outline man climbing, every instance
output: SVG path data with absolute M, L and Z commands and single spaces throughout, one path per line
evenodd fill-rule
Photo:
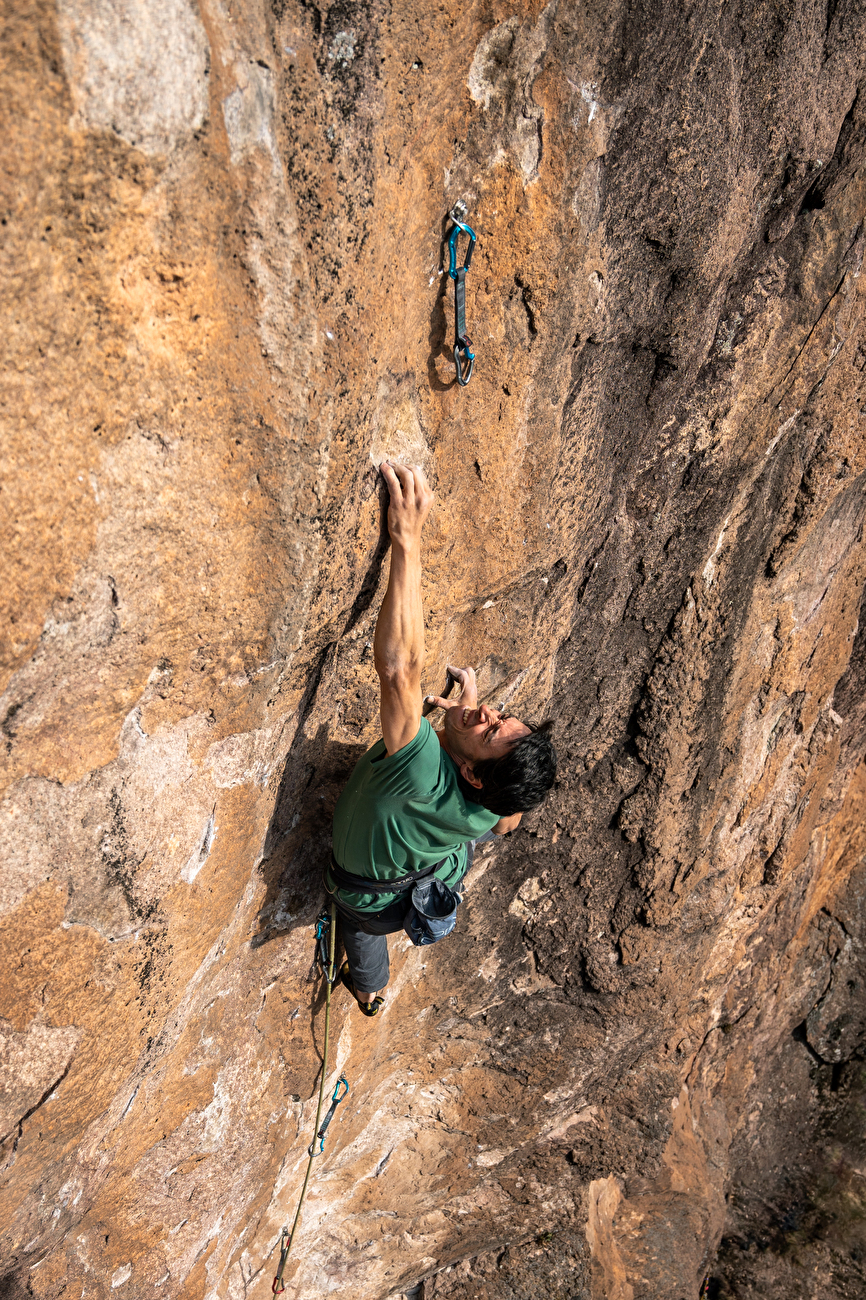
M 428 695 L 427 704 L 445 709 L 443 730 L 438 735 L 422 715 L 421 678 L 425 655 L 421 583 L 421 533 L 434 498 L 422 469 L 384 462 L 380 469 L 389 490 L 388 526 L 392 547 L 389 582 L 374 634 L 374 662 L 380 681 L 381 739 L 358 762 L 338 802 L 334 815 L 332 860 L 325 883 L 338 909 L 347 959 L 340 976 L 368 1017 L 378 1014 L 389 977 L 387 935 L 405 929 L 428 924 L 412 903 L 433 895 L 447 900 L 467 872 L 475 842 L 514 830 L 524 812 L 542 803 L 556 776 L 556 759 L 546 723 L 536 728 L 486 705 L 478 706 L 474 670 L 448 668 L 462 692 L 456 702 Z M 430 942 L 453 927 L 452 920 L 430 930 L 420 942 Z

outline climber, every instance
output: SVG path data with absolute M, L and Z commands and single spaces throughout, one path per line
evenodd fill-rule
M 453 929 L 458 887 L 468 869 L 476 842 L 513 831 L 526 811 L 542 803 L 556 776 L 556 760 L 547 722 L 537 727 L 478 702 L 475 672 L 470 668 L 448 668 L 461 691 L 458 700 L 426 696 L 427 706 L 444 709 L 444 728 L 437 734 L 422 713 L 421 677 L 424 660 L 424 626 L 421 591 L 421 532 L 434 498 L 422 469 L 384 461 L 380 468 L 389 492 L 388 525 L 392 550 L 389 580 L 374 636 L 374 662 L 380 681 L 381 739 L 359 760 L 336 806 L 333 829 L 333 857 L 324 882 L 339 912 L 346 957 L 340 976 L 366 1016 L 377 1015 L 389 977 L 387 934 L 406 930 L 417 944 L 433 942 Z

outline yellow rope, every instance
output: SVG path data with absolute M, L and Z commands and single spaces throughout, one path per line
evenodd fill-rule
M 315 1142 L 319 1129 L 327 1070 L 329 1039 L 331 992 L 334 980 L 336 913 L 335 905 L 332 901 L 330 911 L 329 958 L 329 968 L 326 974 L 326 1007 L 323 1057 L 319 1092 L 313 1136 L 307 1168 L 294 1220 L 290 1232 L 287 1227 L 282 1230 L 281 1242 L 286 1241 L 285 1247 L 281 1245 L 281 1255 L 278 1269 L 273 1285 L 274 1295 L 286 1290 L 282 1283 L 283 1271 L 291 1249 L 299 1222 L 315 1155 Z

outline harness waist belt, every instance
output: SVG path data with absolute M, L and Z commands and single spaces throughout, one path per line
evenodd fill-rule
M 403 893 L 412 888 L 420 880 L 432 875 L 442 866 L 446 859 L 432 865 L 404 875 L 393 881 L 384 881 L 361 877 L 345 871 L 337 862 L 332 853 L 330 864 L 330 873 L 337 885 L 343 888 L 364 893 L 380 894 Z

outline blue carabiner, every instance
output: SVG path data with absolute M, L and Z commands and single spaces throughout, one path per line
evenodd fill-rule
M 474 231 L 466 224 L 458 221 L 452 216 L 453 225 L 448 237 L 449 253 L 449 276 L 456 281 L 458 277 L 457 260 L 457 241 L 460 233 L 462 232 L 468 235 L 470 240 L 465 257 L 463 269 L 465 272 L 469 269 L 477 237 Z
M 332 1098 L 333 1103 L 339 1103 L 348 1094 L 349 1086 L 345 1075 L 341 1075 L 336 1084 Z M 344 1091 L 340 1095 L 340 1088 L 342 1084 Z
M 471 340 L 467 334 L 466 317 L 465 278 L 470 265 L 477 237 L 471 227 L 460 221 L 452 214 L 453 225 L 448 235 L 449 257 L 449 275 L 455 282 L 455 341 L 453 350 L 458 384 L 465 387 L 471 378 L 475 355 L 471 350 Z M 470 237 L 463 266 L 457 268 L 457 241 L 461 231 Z

